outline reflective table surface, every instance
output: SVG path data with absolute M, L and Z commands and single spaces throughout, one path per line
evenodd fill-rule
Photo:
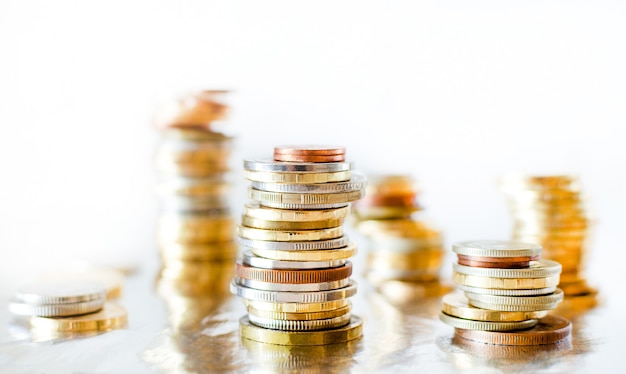
M 203 297 L 183 297 L 170 287 L 164 287 L 157 281 L 160 265 L 155 255 L 127 277 L 122 297 L 117 301 L 129 310 L 129 324 L 127 328 L 94 336 L 47 340 L 31 336 L 28 330 L 13 322 L 6 308 L 0 313 L 0 373 L 172 373 L 234 372 L 238 373 L 291 372 L 297 373 L 370 372 L 436 372 L 517 373 L 624 372 L 623 336 L 626 332 L 623 293 L 616 282 L 596 282 L 601 291 L 600 305 L 588 310 L 563 310 L 556 313 L 569 317 L 574 325 L 570 340 L 554 346 L 512 347 L 465 344 L 454 341 L 454 330 L 438 320 L 441 297 L 388 298 L 376 291 L 372 285 L 359 274 L 359 257 L 355 258 L 355 273 L 352 277 L 358 281 L 358 294 L 352 299 L 353 313 L 363 318 L 363 337 L 357 341 L 329 346 L 307 347 L 289 347 L 264 344 L 240 339 L 238 319 L 246 313 L 240 299 L 228 294 L 226 284 L 217 285 Z M 4 306 L 18 284 L 4 274 L 0 290 Z

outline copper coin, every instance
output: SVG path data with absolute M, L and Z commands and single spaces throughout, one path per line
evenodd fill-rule
M 269 283 L 297 284 L 312 283 L 321 283 L 341 280 L 349 277 L 352 273 L 352 265 L 349 261 L 344 265 L 336 268 L 318 269 L 288 270 L 260 268 L 244 265 L 241 261 L 237 261 L 235 265 L 235 275 L 240 278 Z
M 565 339 L 570 335 L 571 329 L 571 323 L 564 318 L 552 314 L 538 320 L 537 325 L 531 329 L 506 332 L 499 332 L 472 330 L 455 329 L 455 335 L 460 338 L 485 344 L 522 346 L 531 345 L 542 345 L 555 343 Z
M 366 196 L 357 203 L 358 207 L 379 206 L 406 206 L 410 207 L 417 206 L 415 199 L 417 194 L 413 193 L 412 194 L 400 195 L 376 195 Z
M 310 145 L 284 145 L 282 146 L 278 146 L 274 148 L 274 155 L 280 154 L 283 155 L 323 156 L 340 155 L 345 155 L 346 151 L 344 147 L 336 146 Z
M 462 265 L 475 267 L 496 268 L 525 268 L 530 266 L 530 261 L 534 261 L 539 259 L 538 255 L 534 256 L 512 257 L 490 257 L 459 255 L 457 255 L 459 264 Z
M 331 155 L 324 155 L 320 156 L 312 155 L 300 155 L 282 154 L 274 153 L 274 161 L 287 162 L 299 162 L 312 163 L 337 162 L 341 162 L 345 161 L 345 154 Z

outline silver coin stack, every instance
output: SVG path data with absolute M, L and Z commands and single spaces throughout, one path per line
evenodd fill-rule
M 244 160 L 245 176 L 251 183 L 247 196 L 254 201 L 245 206 L 241 222 L 237 229 L 237 238 L 244 255 L 235 265 L 235 277 L 231 285 L 231 292 L 242 298 L 248 309 L 248 315 L 241 319 L 242 336 L 250 340 L 283 345 L 316 345 L 343 342 L 358 338 L 361 334 L 361 320 L 350 313 L 351 306 L 347 299 L 356 293 L 356 283 L 350 279 L 352 264 L 347 259 L 355 254 L 356 248 L 343 233 L 343 220 L 349 213 L 349 205 L 363 196 L 366 181 L 364 177 L 351 172 L 351 164 L 341 156 L 333 155 L 334 162 L 307 162 L 306 160 L 319 160 L 325 157 L 309 157 L 308 152 L 334 152 L 332 147 L 276 147 L 274 160 Z M 288 156 L 275 155 L 277 149 L 292 149 L 300 162 L 276 161 Z
M 158 191 L 162 206 L 158 224 L 158 243 L 163 264 L 159 280 L 165 281 L 184 294 L 191 295 L 205 293 L 219 287 L 214 276 L 218 272 L 228 279 L 233 275 L 222 270 L 226 267 L 231 269 L 230 265 L 236 257 L 237 249 L 234 239 L 234 222 L 229 209 L 229 194 L 231 187 L 228 177 L 232 138 L 214 129 L 215 122 L 223 120 L 227 109 L 224 99 L 226 91 L 203 91 L 185 96 L 161 109 L 157 116 L 157 127 L 162 130 L 162 140 L 156 152 L 156 166 L 160 176 Z M 227 289 L 228 282 L 223 282 L 222 288 Z

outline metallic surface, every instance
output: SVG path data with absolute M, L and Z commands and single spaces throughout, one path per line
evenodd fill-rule
M 283 283 L 319 283 L 340 280 L 349 277 L 352 273 L 352 262 L 347 262 L 344 266 L 332 268 L 309 270 L 295 270 L 273 269 L 258 268 L 245 265 L 241 261 L 237 261 L 235 265 L 235 275 L 238 277 L 262 282 Z
M 217 287 L 197 297 L 185 297 L 174 294 L 161 296 L 155 292 L 153 281 L 158 271 L 157 259 L 155 255 L 143 264 L 139 272 L 127 278 L 120 303 L 129 311 L 129 328 L 92 336 L 55 336 L 55 340 L 35 341 L 28 331 L 11 322 L 6 310 L 0 313 L 0 372 L 25 374 L 81 372 L 86 373 L 191 373 L 214 372 L 251 373 L 286 372 L 333 373 L 410 373 L 421 372 L 444 373 L 566 373 L 613 372 L 622 364 L 623 338 L 626 333 L 626 326 L 621 321 L 626 302 L 621 295 L 621 284 L 609 282 L 615 278 L 610 271 L 599 285 L 604 295 L 595 309 L 568 309 L 572 323 L 571 337 L 562 344 L 518 347 L 477 344 L 454 338 L 454 329 L 437 320 L 441 307 L 441 299 L 424 297 L 408 302 L 391 304 L 365 280 L 359 281 L 359 292 L 351 300 L 354 304 L 351 312 L 363 318 L 363 338 L 349 343 L 309 347 L 288 347 L 255 342 L 241 338 L 239 320 L 247 311 L 240 300 Z M 6 302 L 23 280 L 2 273 L 0 277 L 0 301 Z M 356 257 L 355 269 L 362 269 L 361 258 Z

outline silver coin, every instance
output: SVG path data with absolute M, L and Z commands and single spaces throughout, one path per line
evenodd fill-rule
M 478 302 L 501 305 L 510 305 L 514 306 L 527 305 L 537 305 L 542 306 L 546 304 L 550 304 L 557 303 L 563 300 L 563 291 L 557 288 L 554 292 L 546 295 L 534 296 L 505 296 L 482 294 L 469 292 L 465 292 L 465 295 L 470 302 L 474 301 Z
M 250 171 L 274 172 L 281 173 L 309 173 L 327 173 L 347 171 L 351 170 L 351 162 L 310 163 L 281 162 L 270 159 L 264 159 L 262 160 L 244 160 L 244 169 Z
M 561 271 L 562 267 L 558 262 L 547 260 L 541 260 L 537 261 L 530 261 L 530 268 L 512 269 L 488 268 L 484 268 L 460 265 L 457 263 L 453 263 L 453 270 L 461 274 L 467 275 L 488 277 L 501 278 L 541 278 L 559 275 Z
M 231 293 L 243 298 L 255 301 L 259 301 L 279 303 L 320 303 L 348 298 L 356 294 L 357 286 L 355 280 L 350 280 L 349 286 L 334 290 L 314 292 L 283 292 L 258 290 L 242 286 L 232 282 L 230 286 Z
M 342 193 L 362 190 L 366 187 L 367 181 L 364 175 L 353 172 L 350 180 L 345 182 L 310 184 L 271 183 L 252 181 L 251 185 L 253 189 L 274 192 L 297 193 Z
M 531 328 L 535 326 L 538 321 L 535 319 L 531 319 L 523 321 L 511 322 L 493 322 L 469 320 L 448 315 L 442 312 L 439 316 L 439 319 L 443 322 L 455 328 L 470 330 L 493 331 L 507 331 Z
M 336 238 L 327 240 L 286 242 L 268 241 L 249 239 L 238 236 L 236 236 L 237 242 L 242 246 L 250 248 L 254 248 L 264 250 L 283 250 L 287 251 L 306 250 L 315 250 L 338 249 L 348 246 L 349 242 L 347 235 Z
M 35 305 L 64 304 L 69 304 L 104 299 L 106 294 L 106 290 L 103 284 L 97 282 L 87 281 L 74 281 L 60 280 L 58 281 L 50 281 L 31 284 L 22 287 L 18 289 L 14 297 L 17 302 Z
M 349 312 L 344 315 L 328 319 L 314 320 L 279 320 L 259 317 L 250 313 L 248 316 L 250 323 L 265 328 L 277 330 L 294 331 L 311 331 L 338 328 L 347 325 L 350 321 L 351 315 Z
M 347 207 L 350 203 L 344 203 L 322 204 L 303 204 L 281 203 L 261 202 L 261 206 L 269 207 L 270 208 L 285 209 L 308 210 L 319 210 L 340 208 Z
M 11 300 L 9 304 L 9 308 L 10 312 L 17 315 L 28 316 L 53 317 L 65 317 L 79 315 L 96 312 L 103 308 L 105 301 L 104 295 L 100 298 L 76 303 L 54 304 L 30 304 L 19 301 L 15 299 Z
M 272 269 L 291 269 L 295 270 L 314 269 L 322 269 L 333 268 L 345 265 L 347 261 L 343 260 L 317 261 L 285 261 L 268 259 L 256 256 L 250 250 L 246 250 L 243 254 L 243 263 L 247 265 L 259 268 Z
M 478 294 L 483 294 L 499 296 L 535 296 L 551 294 L 556 291 L 556 286 L 536 289 L 496 289 L 476 287 L 461 285 L 457 285 L 457 288 L 463 291 Z
M 452 248 L 453 252 L 461 255 L 485 257 L 518 257 L 535 256 L 540 255 L 542 249 L 541 245 L 530 243 L 525 243 L 513 241 L 487 240 L 477 240 L 473 241 L 466 241 L 454 243 Z
M 350 284 L 350 278 L 340 279 L 342 280 L 317 283 L 301 283 L 297 284 L 265 282 L 235 277 L 234 280 L 238 285 L 258 290 L 274 291 L 281 292 L 314 292 L 334 290 L 346 287 Z

